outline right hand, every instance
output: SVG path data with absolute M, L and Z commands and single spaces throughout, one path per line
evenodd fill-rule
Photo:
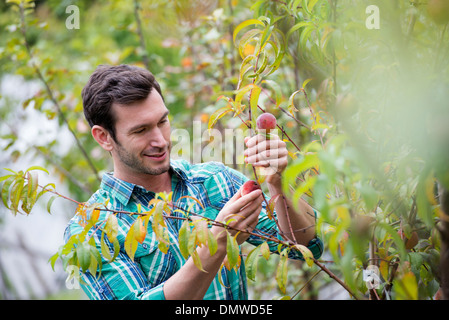
M 231 227 L 242 231 L 237 235 L 237 241 L 239 245 L 249 238 L 250 234 L 243 231 L 251 231 L 254 229 L 258 222 L 259 215 L 262 209 L 262 205 L 263 199 L 261 190 L 256 190 L 241 197 L 241 190 L 238 190 L 233 197 L 229 200 L 216 217 L 216 221 L 224 223 Z M 214 226 L 211 231 L 219 235 L 218 239 L 224 239 L 224 243 L 226 240 L 226 234 L 223 228 L 218 226 Z M 227 229 L 233 237 L 238 231 L 231 229 Z

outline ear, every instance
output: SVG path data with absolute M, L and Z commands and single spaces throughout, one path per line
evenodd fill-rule
M 109 132 L 104 128 L 98 125 L 94 125 L 91 130 L 91 132 L 93 137 L 102 148 L 107 151 L 111 152 L 113 148 L 112 140 L 113 140 Z

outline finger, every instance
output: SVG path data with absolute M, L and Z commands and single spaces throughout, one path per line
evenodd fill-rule
M 271 141 L 283 141 L 275 134 L 271 134 L 269 135 L 269 139 L 267 139 L 267 136 L 259 134 L 256 135 L 248 139 L 245 138 L 245 143 L 248 148 L 255 146 L 255 145 L 268 140 Z
M 245 149 L 244 154 L 246 157 L 251 156 L 272 150 L 279 150 L 279 152 L 286 152 L 286 144 L 284 141 L 280 140 L 264 140 L 252 146 Z
M 258 161 L 273 160 L 279 160 L 287 156 L 288 154 L 288 150 L 284 148 L 280 149 L 275 148 L 277 149 L 270 149 L 262 151 L 261 152 L 246 156 L 245 160 L 246 162 L 247 163 L 252 164 Z
M 247 163 L 257 167 L 272 167 L 281 168 L 285 167 L 288 163 L 288 158 L 286 153 L 285 155 L 283 155 L 279 158 L 271 159 L 262 157 L 264 156 L 259 156 L 251 158 L 248 158 L 248 162 Z
M 263 203 L 263 198 L 261 194 L 260 196 L 255 199 L 249 203 L 245 206 L 240 209 L 240 214 L 246 217 L 247 218 L 251 215 L 252 215 L 254 210 Z
M 243 207 L 244 207 L 253 201 L 259 196 L 260 196 L 262 192 L 261 189 L 250 192 L 250 193 L 243 196 L 238 197 L 238 199 L 230 203 L 229 201 L 227 204 L 227 208 L 229 213 L 231 214 L 235 213 L 239 213 Z M 239 189 L 237 193 L 241 194 L 241 190 Z
M 252 211 L 247 219 L 241 221 L 240 220 L 239 229 L 243 229 L 251 232 L 255 229 L 258 223 L 260 214 L 263 208 L 261 204 L 260 204 Z
M 260 213 L 262 209 L 262 205 L 263 199 L 260 195 L 260 200 L 259 198 L 249 204 L 241 210 L 238 214 L 235 214 L 231 217 L 235 219 L 232 221 L 232 226 L 235 227 L 241 228 L 245 228 L 249 225 L 253 225 L 256 220 L 256 224 L 257 224 L 258 218 Z
M 239 189 L 228 201 L 226 204 L 226 205 L 234 203 L 236 201 L 241 198 L 241 193 Z
M 255 210 L 253 215 L 251 215 L 247 221 L 247 226 L 249 229 L 249 231 L 253 231 L 256 227 L 259 220 L 259 216 L 263 208 L 261 203 Z

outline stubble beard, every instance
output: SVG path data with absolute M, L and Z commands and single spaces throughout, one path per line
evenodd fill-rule
M 118 144 L 116 150 L 119 158 L 121 162 L 130 168 L 134 171 L 142 174 L 153 175 L 159 175 L 164 173 L 168 171 L 170 167 L 170 158 L 171 142 L 166 150 L 167 154 L 168 163 L 164 166 L 155 168 L 144 164 L 143 160 L 137 156 L 133 153 L 128 152 L 122 145 Z

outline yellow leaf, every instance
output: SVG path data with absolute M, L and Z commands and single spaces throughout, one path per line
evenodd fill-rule
M 118 224 L 116 216 L 114 214 L 110 214 L 107 219 L 105 227 L 105 231 L 110 242 L 112 243 L 116 239 L 118 232 Z
M 381 260 L 380 263 L 379 269 L 381 274 L 384 279 L 388 279 L 389 267 L 389 262 L 385 261 L 386 260 Z
M 178 239 L 180 251 L 182 255 L 185 259 L 187 259 L 190 253 L 189 252 L 189 237 L 191 232 L 190 231 L 190 224 L 188 220 L 185 220 L 182 225 L 180 229 Z
M 135 251 L 137 250 L 138 243 L 135 238 L 134 235 L 134 228 L 132 225 L 125 238 L 125 242 L 124 245 L 125 251 L 133 262 L 134 260 Z
M 288 265 L 288 254 L 287 256 L 285 249 L 281 254 L 280 256 L 280 260 L 276 271 L 276 275 L 275 277 L 277 281 L 280 291 L 285 294 L 286 290 L 288 268 L 287 263 Z
M 184 198 L 188 198 L 193 200 L 198 203 L 201 207 L 202 209 L 206 209 L 205 208 L 201 202 L 196 198 L 191 196 L 185 195 L 187 196 L 183 196 L 178 199 L 178 201 Z
M 414 274 L 410 271 L 406 273 L 401 277 L 397 278 L 394 282 L 393 287 L 396 294 L 396 300 L 418 300 L 418 287 L 416 279 Z
M 267 260 L 268 260 L 271 254 L 268 243 L 267 242 L 263 242 L 261 245 L 261 253 L 263 257 Z
M 237 269 L 240 265 L 240 255 L 239 248 L 238 244 L 236 240 L 236 236 L 232 237 L 228 231 L 227 236 L 227 256 L 229 264 L 229 268 L 231 269 L 235 267 Z
M 298 244 L 294 246 L 301 252 L 308 266 L 311 267 L 314 263 L 314 258 L 312 253 L 307 247 L 303 245 Z
M 138 242 L 142 244 L 145 239 L 147 232 L 147 231 L 141 217 L 138 217 L 134 223 L 133 225 L 134 231 L 134 237 Z
M 275 205 L 281 195 L 282 194 L 277 194 L 277 195 L 271 198 L 268 203 L 267 214 L 269 219 L 272 220 L 273 218 L 273 214 L 275 209 Z
M 201 260 L 198 255 L 197 251 L 194 251 L 191 256 L 194 263 L 197 268 L 203 272 L 206 272 L 207 274 L 207 271 L 203 269 L 203 268 Z

